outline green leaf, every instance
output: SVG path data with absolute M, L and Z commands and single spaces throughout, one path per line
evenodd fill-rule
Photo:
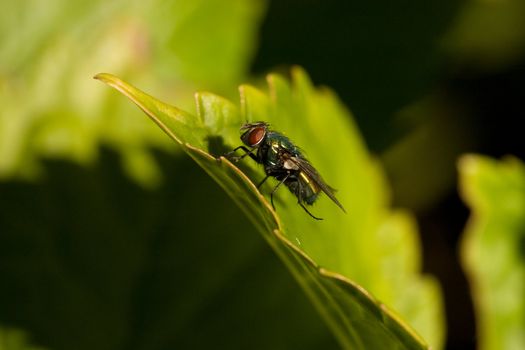
M 19 329 L 13 328 L 0 327 L 0 350 L 44 350 L 44 348 L 32 345 L 30 341 L 27 333 Z
M 43 3 L 31 0 L 5 3 L 0 14 L 0 32 L 5 34 L 0 41 L 1 83 L 0 105 L 0 178 L 35 178 L 43 172 L 39 159 L 46 157 L 73 160 L 81 164 L 92 164 L 96 161 L 100 144 L 108 144 L 122 152 L 124 166 L 130 176 L 145 186 L 159 185 L 162 175 L 148 149 L 154 147 L 172 151 L 173 146 L 150 122 L 141 118 L 127 118 L 132 108 L 127 102 L 96 88 L 86 77 L 97 71 L 108 70 L 145 85 L 149 84 L 151 79 L 161 80 L 156 93 L 160 95 L 177 91 L 179 105 L 191 105 L 195 85 L 220 91 L 231 91 L 245 75 L 256 41 L 256 32 L 265 7 L 265 1 L 241 0 L 229 1 L 227 5 L 221 0 L 162 0 L 142 1 L 115 0 L 109 4 L 102 0 L 84 1 L 50 0 Z
M 400 348 L 419 349 L 427 347 L 424 341 L 392 311 L 365 290 L 369 290 L 411 322 L 430 342 L 436 349 L 441 347 L 443 331 L 439 288 L 433 279 L 420 276 L 420 254 L 413 219 L 405 212 L 391 212 L 388 208 L 388 191 L 379 165 L 371 159 L 347 111 L 329 89 L 315 89 L 302 69 L 295 68 L 292 72 L 293 87 L 279 75 L 268 75 L 270 91 L 266 94 L 249 85 L 240 86 L 241 102 L 240 111 L 231 103 L 218 96 L 208 93 L 196 93 L 197 116 L 168 105 L 150 96 L 109 74 L 100 74 L 95 77 L 118 90 L 133 101 L 195 160 L 236 202 L 287 266 L 320 312 L 343 347 L 357 349 L 380 348 Z M 270 122 L 274 128 L 285 132 L 299 145 L 305 148 L 309 158 L 330 185 L 338 189 L 338 197 L 349 213 L 343 213 L 327 198 L 320 199 L 312 211 L 326 220 L 317 222 L 312 219 L 296 204 L 296 199 L 285 190 L 278 191 L 275 198 L 277 212 L 273 211 L 266 197 L 273 185 L 270 181 L 259 192 L 254 184 L 263 177 L 261 169 L 249 159 L 235 165 L 220 155 L 239 145 L 239 127 L 244 120 L 264 120 Z
M 157 189 L 146 189 L 128 178 L 120 165 L 121 154 L 109 148 L 102 148 L 100 160 L 91 168 L 61 160 L 44 160 L 46 176 L 37 182 L 14 181 L 0 182 L 0 324 L 21 327 L 30 334 L 35 343 L 54 350 L 110 350 L 128 348 L 140 350 L 229 348 L 262 350 L 273 349 L 336 349 L 335 340 L 305 296 L 278 259 L 258 234 L 246 234 L 254 228 L 220 188 L 186 154 L 152 153 L 167 180 Z
M 521 0 L 511 0 L 494 2 L 483 0 L 472 0 L 464 3 L 463 7 L 449 31 L 442 40 L 445 49 L 454 61 L 487 70 L 497 70 L 513 64 L 522 58 L 525 45 L 525 3 Z
M 480 349 L 486 350 L 497 349 L 525 349 L 525 190 L 525 165 L 516 158 L 509 158 L 499 161 L 485 157 L 470 155 L 462 158 L 459 164 L 462 196 L 473 212 L 467 226 L 461 249 L 463 265 L 471 284 L 477 319 Z

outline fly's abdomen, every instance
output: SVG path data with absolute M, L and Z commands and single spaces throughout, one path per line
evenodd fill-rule
M 306 204 L 311 205 L 315 202 L 318 197 L 320 192 L 320 188 L 303 172 L 299 172 L 294 178 L 286 183 L 287 186 L 293 194 L 297 197 L 299 201 Z
M 302 197 L 306 203 L 310 205 L 314 203 L 318 196 L 320 192 L 320 189 L 313 180 L 309 178 L 304 172 L 300 172 L 299 175 L 299 181 L 301 181 L 301 187 L 303 190 L 303 195 Z

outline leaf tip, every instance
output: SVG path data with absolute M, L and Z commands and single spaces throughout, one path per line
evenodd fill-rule
M 108 76 L 110 76 L 110 74 L 108 73 L 99 73 L 95 75 L 94 74 L 93 79 L 98 80 L 104 81 L 107 80 Z
M 93 79 L 98 80 L 109 85 L 118 85 L 123 82 L 117 77 L 109 73 L 99 73 L 94 76 L 93 75 Z

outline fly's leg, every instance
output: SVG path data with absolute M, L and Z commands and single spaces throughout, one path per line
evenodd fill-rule
M 225 157 L 235 162 L 237 162 L 243 159 L 244 157 L 249 156 L 255 161 L 258 162 L 258 161 L 257 157 L 253 154 L 253 150 L 250 150 L 244 146 L 241 145 L 233 150 L 225 154 Z M 234 155 L 237 150 L 238 150 L 241 149 L 246 153 L 241 156 L 236 156 Z
M 291 174 L 289 173 L 287 173 L 285 177 L 280 181 L 272 191 L 270 195 L 271 200 L 271 204 L 274 211 L 276 210 L 275 206 L 274 205 L 273 199 L 273 195 L 275 192 L 279 187 L 282 184 L 286 181 Z
M 307 214 L 316 220 L 323 220 L 323 218 L 320 218 L 315 216 L 307 209 L 303 203 L 303 195 L 302 186 L 300 182 L 298 183 L 299 187 L 299 190 L 297 194 L 298 200 L 298 204 L 304 209 Z
M 257 186 L 258 189 L 260 189 L 260 188 L 264 183 L 270 176 L 271 175 L 266 175 L 266 176 Z
M 306 208 L 302 202 L 299 202 L 299 204 L 305 211 L 310 216 L 316 220 L 323 220 L 323 218 L 320 218 L 315 216 Z

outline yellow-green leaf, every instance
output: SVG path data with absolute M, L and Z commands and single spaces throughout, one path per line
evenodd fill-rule
M 408 213 L 389 210 L 389 194 L 381 168 L 369 155 L 348 111 L 330 90 L 314 88 L 304 70 L 293 68 L 291 84 L 279 75 L 268 75 L 269 94 L 247 84 L 240 87 L 240 111 L 234 104 L 210 93 L 196 93 L 197 116 L 163 103 L 109 74 L 100 74 L 96 77 L 129 97 L 195 160 L 233 199 L 254 223 L 260 232 L 293 274 L 322 315 L 343 347 L 355 349 L 427 349 L 425 341 L 401 319 L 406 319 L 437 348 L 442 346 L 443 330 L 440 292 L 435 280 L 420 275 L 420 253 L 414 221 Z M 337 196 L 347 210 L 347 215 L 324 196 L 310 210 L 324 221 L 315 221 L 298 206 L 293 195 L 283 188 L 275 194 L 276 213 L 268 202 L 268 195 L 275 183 L 268 180 L 259 193 L 255 185 L 264 175 L 261 168 L 248 158 L 235 165 L 221 155 L 240 144 L 238 129 L 243 121 L 266 120 L 274 128 L 285 133 L 304 150 L 308 158 L 330 185 L 338 189 Z M 397 316 L 387 305 L 393 307 L 402 317 Z M 367 290 L 379 298 L 380 303 Z
M 509 158 L 499 161 L 486 157 L 470 155 L 462 158 L 459 164 L 462 196 L 472 211 L 462 244 L 462 256 L 463 264 L 471 285 L 477 319 L 480 349 L 486 350 L 509 349 L 525 349 L 525 165 L 517 159 Z

